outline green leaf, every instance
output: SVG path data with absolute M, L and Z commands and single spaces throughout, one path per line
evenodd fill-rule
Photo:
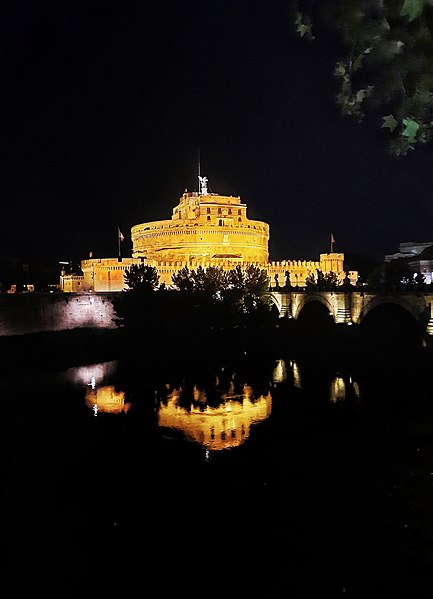
M 392 114 L 388 115 L 383 117 L 383 123 L 381 127 L 384 128 L 389 128 L 390 132 L 394 131 L 398 123 L 398 122 Z
M 375 86 L 367 86 L 367 88 L 360 89 L 356 94 L 355 96 L 356 102 L 360 103 L 361 102 L 366 98 L 370 96 L 374 87 Z
M 339 62 L 335 64 L 334 75 L 340 77 L 344 77 L 346 74 L 346 66 L 341 62 Z
M 313 34 L 311 21 L 307 15 L 303 15 L 301 12 L 297 12 L 296 15 L 296 22 L 295 20 L 297 34 L 298 32 L 302 38 L 305 36 L 314 40 L 314 36 Z
M 407 119 L 403 119 L 404 131 L 403 129 L 402 136 L 407 137 L 409 142 L 411 142 L 415 141 L 416 135 L 418 131 L 419 127 L 419 125 L 416 121 L 412 119 L 406 118 Z
M 410 22 L 412 21 L 421 15 L 423 11 L 424 5 L 424 0 L 404 0 L 404 3 L 400 13 L 402 17 L 407 16 Z
M 363 54 L 359 54 L 353 61 L 352 66 L 352 70 L 355 71 L 356 71 L 362 67 L 362 63 L 365 56 L 365 54 L 361 53 Z
M 302 37 L 306 34 L 307 34 L 311 35 L 312 31 L 311 26 L 304 24 L 299 24 L 297 27 L 297 31 L 300 35 Z

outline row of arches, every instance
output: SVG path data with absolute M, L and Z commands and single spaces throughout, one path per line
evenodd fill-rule
M 296 318 L 291 317 L 288 308 L 285 314 L 283 306 L 279 306 L 281 316 L 286 316 L 291 319 L 299 337 L 305 339 L 307 343 L 320 343 L 331 337 L 337 327 L 352 329 L 351 337 L 355 337 L 365 346 L 383 350 L 415 349 L 424 347 L 430 336 L 426 333 L 430 315 L 430 306 L 426 305 L 425 311 L 417 312 L 416 307 L 393 298 L 376 298 L 360 316 L 356 325 L 350 318 L 350 313 L 345 321 L 339 323 L 336 309 L 328 302 L 326 297 L 318 295 L 314 299 L 308 298 L 299 306 L 296 312 Z

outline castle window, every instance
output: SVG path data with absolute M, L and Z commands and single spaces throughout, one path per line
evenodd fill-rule
M 219 221 L 219 226 L 223 226 L 223 222 L 221 218 Z
M 238 215 L 241 215 L 241 209 L 238 209 Z
M 222 210 L 221 211 L 221 207 L 218 207 L 218 214 L 221 214 Z
M 240 218 L 242 217 L 238 217 L 238 222 L 241 222 L 242 219 Z
M 228 210 L 228 214 L 232 215 L 230 214 L 232 214 L 232 210 L 230 207 Z
M 210 207 L 207 207 L 207 214 L 210 214 Z
M 210 216 L 207 216 L 207 220 L 209 221 L 210 220 Z

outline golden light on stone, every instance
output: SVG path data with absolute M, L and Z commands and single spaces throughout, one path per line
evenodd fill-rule
M 185 191 L 173 209 L 171 219 L 145 222 L 131 226 L 132 257 L 112 258 L 91 258 L 81 261 L 82 275 L 67 275 L 63 270 L 60 279 L 60 288 L 66 292 L 118 292 L 125 288 L 124 279 L 125 271 L 134 264 L 144 264 L 158 269 L 159 282 L 172 287 L 172 276 L 185 267 L 192 271 L 198 268 L 219 267 L 232 271 L 238 264 L 243 268 L 253 265 L 265 271 L 270 281 L 277 281 L 280 286 L 285 286 L 286 272 L 290 272 L 291 285 L 305 286 L 307 276 L 319 270 L 323 272 L 334 272 L 341 283 L 345 278 L 343 253 L 322 253 L 319 261 L 305 260 L 295 260 L 269 261 L 269 245 L 270 231 L 268 223 L 247 218 L 247 204 L 242 202 L 239 196 L 228 196 L 210 192 L 200 184 L 200 191 Z M 349 271 L 349 277 L 354 283 L 357 278 L 356 271 Z
M 251 426 L 267 419 L 271 412 L 272 402 L 271 393 L 254 398 L 251 387 L 244 385 L 241 394 L 233 394 L 232 390 L 221 395 L 221 403 L 216 407 L 212 407 L 207 404 L 205 392 L 194 389 L 193 394 L 195 403 L 201 403 L 198 407 L 192 405 L 187 409 L 181 406 L 182 389 L 174 389 L 167 395 L 167 401 L 161 404 L 158 414 L 158 426 L 181 431 L 187 440 L 195 442 L 210 450 L 217 451 L 237 447 L 246 441 L 250 434 Z
M 265 264 L 268 260 L 269 224 L 247 218 L 247 206 L 237 197 L 211 193 L 192 192 L 185 192 L 173 210 L 171 220 L 147 222 L 133 226 L 131 232 L 134 259 L 141 257 L 161 263 L 205 261 L 223 265 L 227 262 L 238 263 L 252 263 Z

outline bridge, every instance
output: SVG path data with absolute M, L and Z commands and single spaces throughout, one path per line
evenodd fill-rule
M 306 289 L 278 290 L 269 291 L 271 299 L 278 308 L 280 317 L 284 317 L 297 319 L 305 306 L 313 302 L 318 302 L 324 305 L 328 312 L 332 316 L 335 323 L 350 324 L 362 324 L 367 315 L 380 305 L 395 305 L 408 312 L 427 334 L 433 335 L 433 292 L 406 291 L 392 292 L 376 292 L 360 290 L 324 291 Z

